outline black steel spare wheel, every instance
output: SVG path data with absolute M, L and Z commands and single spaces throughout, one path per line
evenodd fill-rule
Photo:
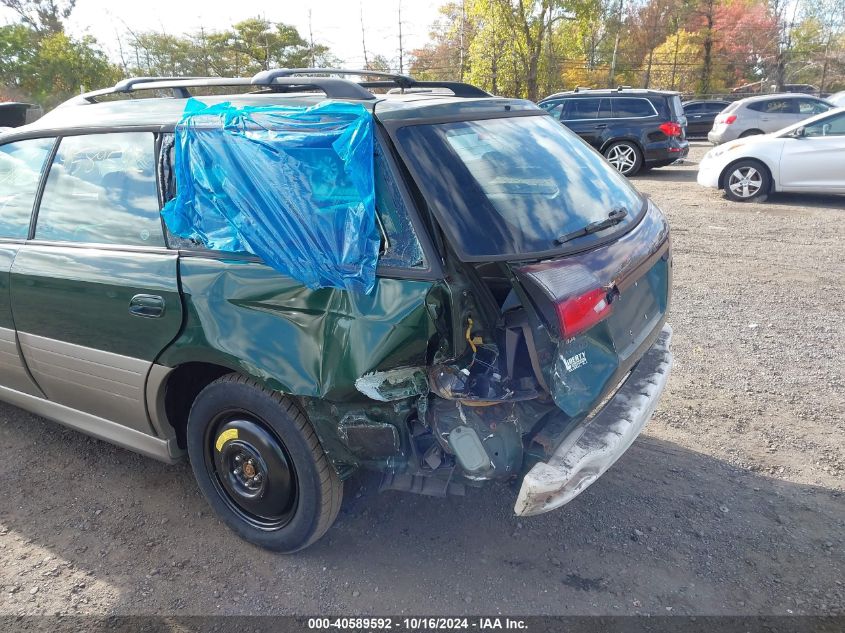
M 293 552 L 307 547 L 321 537 L 334 522 L 342 501 L 343 483 L 325 453 L 309 420 L 295 399 L 267 388 L 249 377 L 233 373 L 225 375 L 206 386 L 195 399 L 189 414 L 186 431 L 186 446 L 199 488 L 213 510 L 237 535 L 254 544 L 278 552 Z
M 208 428 L 206 465 L 222 496 L 229 506 L 242 520 L 259 529 L 276 529 L 287 524 L 296 509 L 297 499 L 296 471 L 282 442 L 265 423 L 244 412 L 223 412 Z

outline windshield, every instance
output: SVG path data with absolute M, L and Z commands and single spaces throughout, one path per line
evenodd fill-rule
M 402 127 L 397 131 L 397 137 L 403 153 L 441 224 L 448 233 L 460 256 L 466 260 L 501 259 L 505 256 L 519 255 L 525 258 L 561 249 L 555 244 L 556 238 L 582 228 L 589 223 L 606 219 L 611 211 L 621 208 L 627 209 L 628 217 L 614 227 L 572 240 L 567 247 L 580 247 L 634 221 L 643 206 L 643 200 L 624 178 L 579 138 L 548 116 L 529 116 Z

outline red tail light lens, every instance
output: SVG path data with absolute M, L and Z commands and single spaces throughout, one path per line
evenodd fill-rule
M 557 314 L 564 337 L 570 338 L 590 328 L 611 314 L 612 306 L 608 300 L 607 291 L 600 288 L 588 292 L 582 295 L 564 300 L 556 305 Z
M 717 122 L 727 124 L 731 124 L 737 120 L 737 116 L 735 115 L 728 115 L 726 116 L 717 118 Z
M 682 127 L 680 124 L 673 122 L 665 122 L 657 127 L 666 135 L 670 137 L 674 137 L 681 136 L 682 132 Z

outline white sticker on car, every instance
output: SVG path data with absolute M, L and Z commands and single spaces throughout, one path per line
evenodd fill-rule
M 568 372 L 571 372 L 587 364 L 586 356 L 586 352 L 581 352 L 569 358 L 563 358 L 563 360 L 565 367 Z

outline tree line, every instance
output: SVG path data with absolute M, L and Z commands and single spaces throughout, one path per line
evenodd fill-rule
M 363 51 L 370 70 L 396 70 L 407 68 L 419 79 L 468 81 L 499 95 L 537 99 L 563 89 L 625 85 L 676 90 L 689 94 L 725 94 L 736 88 L 746 92 L 783 88 L 789 83 L 810 84 L 822 93 L 845 89 L 845 0 L 454 0 L 441 6 L 438 19 L 431 27 L 430 43 L 408 54 L 410 64 L 405 64 L 401 53 L 395 69 L 382 55 L 367 56 L 363 15 L 361 26 Z M 326 46 L 302 35 L 291 25 L 260 18 L 245 19 L 227 29 L 175 34 L 127 29 L 118 42 L 116 59 L 109 58 L 93 36 L 74 38 L 64 28 L 77 0 L 0 0 L 0 4 L 16 12 L 18 22 L 0 27 L 0 100 L 25 100 L 51 107 L 82 90 L 108 86 L 127 76 L 247 76 L 272 67 L 331 67 L 343 64 Z
M 320 67 L 338 66 L 340 62 L 325 45 L 303 38 L 295 27 L 261 18 L 246 19 L 225 30 L 205 30 L 179 35 L 148 31 L 134 31 L 128 27 L 125 34 L 118 39 L 118 59 L 110 60 L 94 37 L 73 38 L 65 31 L 65 23 L 73 10 L 77 0 L 0 0 L 0 4 L 15 11 L 19 19 L 17 23 L 0 27 L 0 99 L 31 101 L 49 108 L 81 91 L 112 85 L 122 78 L 132 76 L 248 76 L 269 68 Z M 384 65 L 383 59 L 376 57 L 373 63 Z
M 499 94 L 525 97 L 535 100 L 556 91 L 576 87 L 614 87 L 618 85 L 676 90 L 689 94 L 705 95 L 730 93 L 733 88 L 744 92 L 782 90 L 788 84 L 810 84 L 823 93 L 845 88 L 845 0 L 458 0 L 443 5 L 428 44 L 412 53 L 411 73 L 421 78 L 435 80 L 462 79 Z

